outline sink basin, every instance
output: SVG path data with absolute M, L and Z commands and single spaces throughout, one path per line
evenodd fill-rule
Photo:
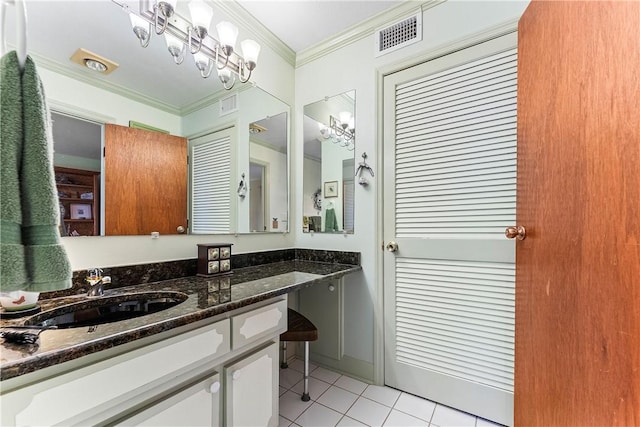
M 102 324 L 120 321 L 158 312 L 177 305 L 185 301 L 189 296 L 179 292 L 149 292 L 143 293 L 125 294 L 88 299 L 77 303 L 62 306 L 38 314 L 28 318 L 24 325 L 34 325 L 48 327 L 55 326 L 60 329 L 92 326 Z

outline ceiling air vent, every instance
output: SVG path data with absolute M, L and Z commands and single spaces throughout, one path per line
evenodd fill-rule
M 226 97 L 219 100 L 219 106 L 220 110 L 219 112 L 219 116 L 223 116 L 234 112 L 238 110 L 237 94 L 235 93 L 231 95 Z
M 376 31 L 376 56 L 382 55 L 422 40 L 422 14 L 420 11 L 414 15 L 381 29 Z

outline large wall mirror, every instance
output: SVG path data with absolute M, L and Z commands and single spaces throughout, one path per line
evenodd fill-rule
M 303 216 L 302 221 L 303 232 L 348 233 L 354 233 L 355 191 L 355 179 L 354 181 L 356 132 L 355 121 L 355 91 L 348 91 L 304 106 Z
M 146 235 L 155 230 L 165 234 L 197 233 L 202 234 L 225 234 L 288 231 L 289 182 L 288 178 L 289 106 L 257 86 L 237 93 L 239 110 L 220 117 L 207 111 L 203 115 L 207 116 L 200 128 L 209 129 L 187 139 L 167 136 L 159 129 L 150 129 L 135 123 L 134 128 L 116 127 L 64 112 L 52 112 L 56 175 L 63 223 L 61 231 L 64 236 L 107 235 Z M 159 179 L 170 167 L 158 167 L 164 160 L 170 164 L 187 164 L 187 152 L 192 160 L 187 168 L 170 179 L 173 185 L 164 187 L 163 192 L 176 191 L 183 193 L 174 200 L 184 200 L 184 207 L 178 207 L 178 221 L 165 226 L 167 209 L 131 209 L 113 201 L 114 196 L 135 192 L 135 186 L 129 185 L 151 175 Z M 214 180 L 203 178 L 204 187 L 211 202 L 200 211 L 201 217 L 197 219 L 194 213 L 195 194 L 193 173 L 196 162 L 192 141 L 214 141 L 212 148 L 203 153 L 207 163 L 203 167 L 215 175 Z M 103 146 L 110 147 L 112 135 L 117 135 L 119 143 L 131 150 L 122 160 L 131 164 L 122 166 L 122 173 L 107 172 L 101 158 Z M 148 139 L 149 144 L 184 144 L 184 150 L 177 152 L 178 159 L 166 159 L 169 150 L 149 150 L 136 156 L 135 151 L 143 139 Z M 119 212 L 125 212 L 119 223 L 126 220 L 125 216 L 132 218 L 131 227 L 113 228 L 107 220 Z M 220 127 L 229 135 L 226 150 L 222 150 L 215 136 Z M 152 171 L 148 167 L 136 167 L 135 162 L 143 160 L 153 165 Z M 208 227 L 198 229 L 195 221 L 206 222 Z

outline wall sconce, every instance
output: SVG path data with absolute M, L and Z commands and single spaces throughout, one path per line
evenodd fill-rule
M 261 46 L 253 40 L 245 40 L 241 42 L 242 56 L 235 51 L 235 45 L 238 34 L 238 28 L 230 22 L 223 21 L 216 25 L 219 41 L 208 33 L 214 12 L 203 0 L 191 0 L 188 4 L 191 20 L 186 19 L 176 12 L 177 0 L 141 0 L 140 13 L 133 12 L 128 5 L 117 0 L 111 0 L 126 11 L 129 15 L 133 31 L 143 48 L 150 44 L 152 26 L 157 35 L 164 34 L 168 50 L 174 61 L 178 65 L 183 62 L 187 49 L 193 57 L 195 65 L 203 78 L 208 78 L 216 66 L 218 77 L 228 91 L 235 85 L 236 77 L 243 83 L 248 82 L 256 66 Z

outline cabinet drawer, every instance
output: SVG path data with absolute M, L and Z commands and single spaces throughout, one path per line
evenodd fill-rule
M 285 299 L 248 312 L 231 317 L 232 333 L 232 348 L 237 349 L 247 344 L 260 339 L 277 335 L 287 330 L 287 301 Z
M 157 391 L 163 388 L 166 383 L 177 378 L 183 373 L 196 366 L 230 351 L 230 331 L 229 320 L 221 321 L 145 347 L 79 369 L 2 395 L 2 425 L 51 425 L 58 424 L 71 425 L 92 423 L 91 421 L 107 418 L 138 403 L 136 398 L 151 390 Z
M 220 375 L 216 373 L 201 381 L 157 402 L 129 418 L 115 425 L 119 427 L 138 426 L 146 426 L 151 427 L 155 426 L 174 427 L 197 426 L 215 426 L 222 425 L 220 407 L 221 397 L 223 393 L 221 388 Z

